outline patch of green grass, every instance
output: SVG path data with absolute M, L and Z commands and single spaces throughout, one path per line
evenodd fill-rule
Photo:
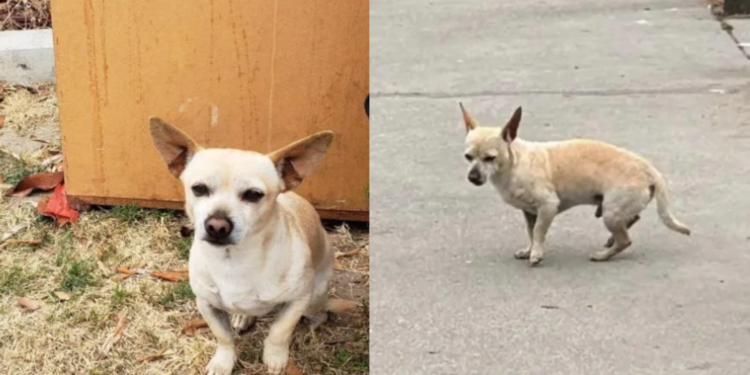
M 73 233 L 70 229 L 53 229 L 56 230 L 64 231 L 63 234 L 55 238 L 53 245 L 58 251 L 55 257 L 55 265 L 58 267 L 62 267 L 68 264 L 72 258 L 70 252 L 74 247 L 74 241 L 75 239 Z
M 187 281 L 183 281 L 175 284 L 165 293 L 161 297 L 158 301 L 160 304 L 167 308 L 171 308 L 177 303 L 194 299 L 195 296 L 188 282 Z
M 173 245 L 178 253 L 180 258 L 185 260 L 189 259 L 189 255 L 190 249 L 192 245 L 192 238 L 190 237 L 185 238 L 180 236 L 176 238 Z
M 90 263 L 82 260 L 75 260 L 69 263 L 71 264 L 64 269 L 64 277 L 61 286 L 61 290 L 72 292 L 84 289 L 87 287 L 95 285 L 95 278 L 93 274 L 94 268 Z
M 41 171 L 39 167 L 27 165 L 27 164 L 10 156 L 4 154 L 0 154 L 0 168 L 4 183 L 12 185 L 17 185 L 21 180 L 27 176 Z
M 114 207 L 110 214 L 126 224 L 131 224 L 145 220 L 149 218 L 160 218 L 171 217 L 175 215 L 175 211 L 171 210 L 144 209 L 132 204 L 118 206 Z
M 111 303 L 113 307 L 117 308 L 125 305 L 128 299 L 134 295 L 131 293 L 121 289 L 119 283 L 115 288 L 111 299 Z
M 369 358 L 367 355 L 363 355 L 359 353 L 352 353 L 342 347 L 335 352 L 335 364 L 339 369 L 348 368 L 357 372 L 362 373 L 369 373 Z
M 10 268 L 0 268 L 0 295 L 3 294 L 24 295 L 30 288 L 30 283 L 34 278 L 32 275 L 24 271 L 24 269 L 18 266 L 14 266 Z

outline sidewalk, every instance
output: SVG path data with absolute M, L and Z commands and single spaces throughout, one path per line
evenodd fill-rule
M 571 1 L 524 2 L 384 0 L 371 3 L 371 85 L 374 113 L 371 127 L 372 249 L 371 361 L 373 374 L 554 374 L 565 375 L 698 374 L 737 375 L 750 373 L 746 354 L 750 341 L 750 151 L 750 65 L 702 3 L 678 0 L 652 1 Z M 634 245 L 608 264 L 589 263 L 588 253 L 601 248 L 608 235 L 593 209 L 577 208 L 557 218 L 550 232 L 547 255 L 541 268 L 530 269 L 511 254 L 527 242 L 522 214 L 504 204 L 490 186 L 476 188 L 467 181 L 459 100 L 483 123 L 504 123 L 519 104 L 525 109 L 519 137 L 535 140 L 554 140 L 581 136 L 608 141 L 639 153 L 652 160 L 670 180 L 675 215 L 692 227 L 694 235 L 688 238 L 669 231 L 658 220 L 653 203 L 632 231 Z M 737 30 L 745 27 L 732 19 Z

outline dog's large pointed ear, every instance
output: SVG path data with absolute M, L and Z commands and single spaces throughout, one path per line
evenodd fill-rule
M 151 117 L 149 120 L 151 136 L 155 146 L 160 155 L 167 165 L 170 171 L 175 177 L 179 177 L 194 154 L 202 149 L 196 142 L 183 132 L 158 117 Z
M 475 121 L 469 113 L 464 107 L 460 101 L 459 103 L 460 109 L 461 109 L 466 128 L 467 133 L 474 129 L 478 126 L 477 122 Z
M 515 111 L 511 118 L 505 126 L 502 131 L 501 135 L 504 140 L 509 143 L 515 139 L 517 135 L 517 130 L 519 126 L 522 116 L 522 108 L 518 107 Z
M 284 183 L 282 191 L 289 191 L 300 185 L 304 178 L 308 176 L 324 159 L 327 151 L 333 139 L 333 132 L 329 131 L 323 131 L 290 144 L 278 150 L 268 154 Z

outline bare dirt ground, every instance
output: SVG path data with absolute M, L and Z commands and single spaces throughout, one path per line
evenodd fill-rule
M 83 212 L 76 225 L 60 227 L 35 212 L 40 194 L 24 199 L 5 197 L 0 192 L 0 237 L 14 229 L 22 228 L 13 236 L 0 244 L 0 368 L 6 373 L 17 375 L 48 374 L 201 374 L 215 347 L 215 340 L 208 328 L 197 329 L 193 334 L 182 332 L 187 323 L 200 317 L 187 281 L 172 282 L 146 275 L 127 276 L 116 271 L 120 267 L 150 270 L 185 270 L 191 239 L 179 235 L 185 219 L 180 213 L 127 206 Z M 353 228 L 341 223 L 326 223 L 333 243 L 339 255 L 336 275 L 330 292 L 333 296 L 358 300 L 362 306 L 359 310 L 330 317 L 328 322 L 312 332 L 303 321 L 297 328 L 291 351 L 293 368 L 289 374 L 369 374 L 369 238 L 366 228 Z M 27 93 L 5 92 L 0 108 L 0 175 L 6 186 L 15 184 L 26 175 L 42 170 L 40 162 L 59 152 L 57 108 L 53 90 L 37 90 Z M 253 328 L 238 339 L 239 362 L 234 374 L 262 374 L 261 355 L 263 342 L 273 315 L 259 320 Z

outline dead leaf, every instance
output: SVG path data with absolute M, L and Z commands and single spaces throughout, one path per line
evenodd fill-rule
M 41 215 L 55 219 L 58 225 L 62 226 L 68 223 L 77 221 L 79 215 L 78 211 L 69 206 L 64 184 L 59 184 L 54 189 L 54 191 L 51 197 L 46 197 L 39 201 L 37 208 L 37 212 Z M 63 172 L 55 172 L 59 174 Z
M 286 371 L 286 375 L 306 375 L 301 371 L 294 365 L 294 364 L 290 362 L 287 367 Z
M 120 273 L 132 276 L 137 274 L 137 271 L 132 269 L 126 268 L 128 267 L 121 266 L 116 269 L 117 272 Z
M 160 359 L 164 356 L 167 351 L 166 347 L 155 354 L 144 357 L 140 359 L 136 360 L 136 363 L 152 362 L 153 361 Z
M 4 116 L 0 116 L 0 129 L 2 128 L 5 122 L 5 118 Z
M 102 346 L 100 350 L 101 351 L 100 356 L 106 356 L 111 349 L 114 344 L 120 339 L 124 325 L 126 324 L 127 320 L 125 312 L 120 314 L 120 317 L 114 332 L 111 334 Z
M 66 301 L 70 300 L 71 296 L 69 293 L 61 291 L 55 291 L 54 293 L 58 298 L 58 299 L 62 301 Z
M 339 261 L 338 259 L 333 259 L 335 260 L 335 264 L 334 266 L 335 270 L 343 270 L 343 266 L 342 265 Z
M 52 190 L 63 182 L 64 176 L 62 172 L 43 172 L 28 176 L 21 180 L 15 188 L 13 192 L 13 196 L 18 197 L 24 197 L 29 195 L 35 190 Z
M 188 279 L 188 274 L 184 272 L 166 271 L 153 271 L 149 273 L 153 277 L 169 281 L 175 282 L 184 281 Z
M 37 310 L 41 307 L 41 303 L 38 301 L 29 299 L 25 297 L 20 297 L 22 298 L 19 298 L 18 302 L 25 310 L 29 311 L 33 311 Z
M 195 320 L 188 321 L 184 327 L 182 331 L 182 333 L 190 337 L 194 336 L 195 331 L 199 329 L 208 327 L 208 324 L 202 319 L 193 319 Z

